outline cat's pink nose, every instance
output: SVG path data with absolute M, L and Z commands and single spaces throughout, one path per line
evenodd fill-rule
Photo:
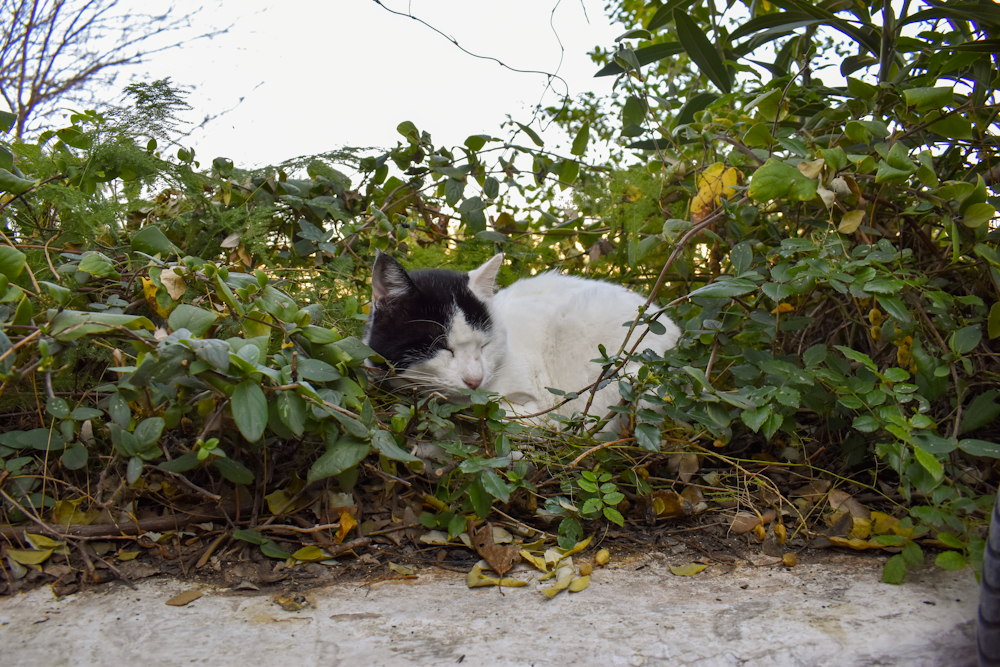
M 471 389 L 475 389 L 479 387 L 483 378 L 469 378 L 463 377 L 463 380 L 467 387 Z

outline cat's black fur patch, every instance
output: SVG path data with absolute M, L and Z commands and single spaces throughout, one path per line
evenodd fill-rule
M 366 323 L 365 338 L 367 345 L 399 370 L 404 370 L 412 364 L 432 357 L 447 346 L 447 333 L 457 310 L 461 310 L 468 324 L 474 328 L 488 332 L 492 325 L 488 308 L 469 290 L 469 274 L 439 269 L 418 270 L 408 274 L 409 280 L 405 293 L 381 298 L 373 309 Z M 392 269 L 403 268 L 387 256 L 383 256 L 396 265 Z

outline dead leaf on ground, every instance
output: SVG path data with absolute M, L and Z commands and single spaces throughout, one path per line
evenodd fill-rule
M 793 491 L 791 496 L 799 496 L 808 500 L 814 503 L 822 499 L 831 486 L 830 480 L 815 480 Z
M 883 546 L 873 541 L 864 540 L 855 538 L 851 539 L 843 537 L 832 536 L 828 538 L 833 545 L 838 546 L 846 547 L 857 550 L 879 549 Z
M 775 518 L 776 514 L 773 510 L 769 510 L 761 515 L 753 514 L 746 512 L 740 512 L 734 518 L 730 530 L 737 534 L 744 534 L 754 530 L 758 526 L 765 526 L 771 523 Z
M 848 512 L 855 517 L 867 520 L 871 520 L 871 512 L 855 499 L 848 493 L 839 489 L 835 489 L 829 493 L 828 499 L 831 507 L 836 510 Z
M 660 490 L 651 494 L 651 505 L 656 517 L 664 518 L 669 517 L 688 516 L 692 514 L 694 510 L 692 503 L 675 492 L 671 490 Z
M 196 589 L 191 589 L 173 597 L 166 601 L 166 604 L 170 606 L 183 606 L 203 596 L 203 591 Z
M 500 546 L 495 544 L 493 526 L 488 522 L 476 532 L 473 522 L 470 518 L 467 523 L 469 536 L 473 546 L 478 553 L 501 578 L 515 564 L 521 560 L 520 547 L 516 545 L 508 546 Z
M 351 530 L 357 526 L 357 522 L 349 511 L 343 511 L 340 515 L 338 531 L 334 538 L 335 543 L 339 544 L 343 542 Z
M 426 532 L 419 538 L 421 542 L 434 545 L 443 545 L 448 543 L 448 535 L 442 531 L 436 530 L 432 530 Z
M 282 607 L 283 610 L 290 612 L 299 611 L 309 605 L 309 601 L 303 596 L 290 593 L 286 593 L 278 597 L 274 601 L 274 603 Z
M 699 563 L 691 563 L 683 566 L 670 566 L 670 571 L 677 576 L 693 576 L 701 572 L 706 569 L 707 565 Z
M 503 587 L 522 587 L 527 585 L 527 582 L 512 578 L 495 578 L 484 575 L 483 570 L 490 566 L 484 560 L 480 560 L 467 575 L 467 588 L 473 588 L 491 586 L 497 586 L 501 588 L 501 594 Z
M 414 570 L 411 568 L 406 566 L 400 565 L 390 561 L 388 564 L 389 568 L 401 575 L 410 576 L 414 575 Z
M 590 582 L 590 575 L 585 575 L 571 581 L 568 587 L 569 592 L 573 593 L 582 591 L 588 587 Z
M 604 565 L 608 563 L 610 558 L 610 552 L 606 549 L 602 549 L 595 555 L 595 562 L 599 565 Z
M 562 590 L 567 589 L 573 581 L 573 567 L 570 565 L 562 565 L 555 571 L 556 583 L 551 587 L 540 591 L 550 599 L 551 599 Z
M 854 518 L 849 514 L 843 513 L 834 522 L 829 529 L 824 532 L 827 537 L 842 537 L 848 535 L 854 527 Z

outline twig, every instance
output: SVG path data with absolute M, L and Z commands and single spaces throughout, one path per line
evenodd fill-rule
M 577 467 L 577 464 L 589 455 L 604 448 L 626 442 L 631 442 L 635 440 L 634 436 L 603 443 L 587 450 L 581 454 L 569 464 L 569 468 Z

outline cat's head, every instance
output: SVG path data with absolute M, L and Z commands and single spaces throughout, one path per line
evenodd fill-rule
M 505 325 L 494 316 L 492 306 L 495 280 L 504 256 L 500 253 L 469 274 L 437 269 L 408 272 L 390 255 L 382 253 L 377 257 L 372 274 L 373 299 L 364 334 L 364 342 L 396 368 L 397 374 L 423 389 L 452 393 L 456 390 L 489 385 L 504 357 L 507 337 Z

